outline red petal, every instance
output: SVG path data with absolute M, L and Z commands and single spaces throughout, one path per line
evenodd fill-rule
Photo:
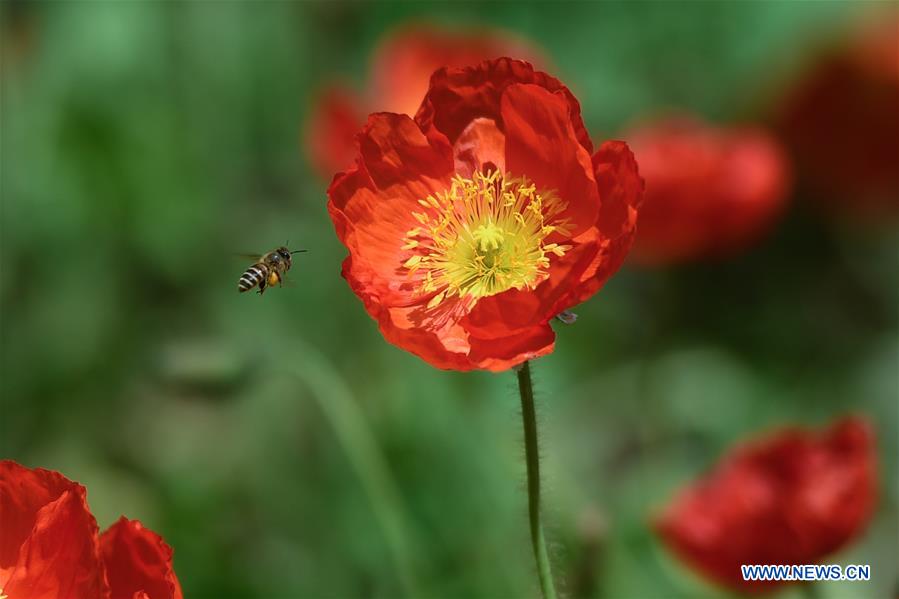
M 347 264 L 353 259 L 349 258 L 345 261 L 344 275 L 355 291 L 362 299 L 369 314 L 378 322 L 380 331 L 387 341 L 417 356 L 437 368 L 460 371 L 483 369 L 496 371 L 505 370 L 528 359 L 551 352 L 553 348 L 553 334 L 548 326 L 530 326 L 509 331 L 492 337 L 474 337 L 464 324 L 466 309 L 457 301 L 445 300 L 438 310 L 427 310 L 421 305 L 405 307 L 388 307 L 374 300 L 360 289 L 360 283 L 346 272 Z M 455 310 L 455 315 L 446 313 Z
M 322 178 L 329 179 L 335 174 L 351 166 L 355 157 L 356 149 L 355 137 L 364 122 L 362 110 L 356 97 L 352 92 L 335 86 L 325 90 L 316 97 L 310 111 L 305 139 L 306 154 Z
M 357 138 L 362 162 L 377 189 L 394 192 L 397 188 L 408 198 L 415 199 L 422 198 L 432 191 L 444 189 L 453 167 L 451 148 L 446 139 L 427 138 L 409 116 L 390 113 L 377 113 L 370 115 L 366 126 Z
M 590 154 L 578 142 L 565 98 L 533 84 L 513 84 L 506 87 L 501 100 L 501 112 L 506 132 L 506 165 L 509 172 L 517 176 L 524 175 L 534 181 L 538 189 L 555 190 L 568 207 L 560 217 L 569 219 L 572 226 L 572 235 L 578 235 L 594 225 L 600 207 Z
M 442 327 L 421 326 L 422 310 L 417 308 L 397 308 L 381 311 L 378 319 L 382 333 L 388 341 L 416 355 L 437 368 L 465 371 L 476 369 L 483 369 L 497 372 L 506 370 L 528 360 L 550 353 L 554 347 L 554 334 L 551 328 L 545 324 L 512 331 L 504 335 L 487 338 L 474 336 L 460 324 L 460 319 L 450 320 Z
M 634 240 L 638 210 L 642 201 L 643 184 L 633 155 L 623 141 L 607 141 L 602 144 L 592 159 L 601 203 L 598 225 L 600 241 L 600 248 L 593 261 L 582 273 L 580 284 L 572 289 L 570 294 L 560 299 L 554 308 L 557 313 L 585 300 L 597 292 L 620 267 L 627 255 Z
M 58 599 L 62 597 L 107 598 L 108 594 L 99 553 L 96 522 L 88 510 L 85 489 L 56 473 L 40 469 L 30 470 L 8 460 L 0 463 L 0 527 L 3 531 L 4 554 L 17 544 L 14 562 L 4 566 L 0 576 L 0 586 L 9 599 Z
M 479 29 L 463 31 L 449 30 L 416 23 L 387 36 L 375 54 L 371 71 L 372 84 L 365 103 L 356 94 L 343 86 L 332 85 L 317 95 L 310 110 L 305 138 L 306 151 L 316 170 L 325 178 L 330 179 L 335 173 L 350 167 L 356 152 L 355 135 L 362 126 L 369 106 L 376 110 L 412 115 L 417 111 L 426 93 L 431 75 L 442 67 L 462 67 L 502 56 L 514 56 L 535 62 L 543 60 L 537 51 L 525 40 L 505 32 L 491 29 Z
M 138 521 L 122 517 L 100 537 L 102 554 L 111 592 L 111 599 L 135 599 L 142 595 L 148 599 L 183 599 L 181 587 L 173 569 L 172 560 L 173 551 L 160 536 L 146 528 Z
M 471 347 L 468 358 L 480 369 L 484 369 L 496 372 L 505 371 L 526 361 L 551 353 L 554 348 L 555 335 L 551 327 L 546 324 L 517 331 L 513 336 L 499 338 L 483 339 L 475 337 L 470 338 Z
M 626 143 L 619 141 L 606 141 L 600 146 L 592 160 L 600 197 L 601 208 L 599 225 L 602 236 L 609 239 L 615 239 L 633 234 L 638 209 L 643 199 L 644 182 L 639 173 L 636 159 Z
M 435 367 L 449 370 L 466 371 L 478 368 L 467 357 L 468 345 L 467 334 L 452 323 L 441 329 L 433 327 L 424 327 L 419 324 L 421 306 L 389 308 L 373 300 L 357 288 L 358 284 L 352 277 L 346 275 L 346 261 L 343 274 L 355 291 L 362 299 L 369 314 L 378 322 L 380 331 L 388 342 L 419 357 Z
M 500 128 L 504 130 L 500 102 L 507 87 L 518 83 L 535 84 L 561 97 L 568 107 L 568 112 L 577 140 L 588 152 L 592 154 L 592 145 L 580 114 L 580 105 L 568 89 L 556 79 L 540 71 L 535 71 L 532 65 L 523 61 L 505 58 L 487 61 L 476 66 L 464 68 L 444 68 L 434 73 L 428 92 L 415 118 L 429 137 L 436 135 L 444 136 L 454 143 L 473 120 L 481 117 L 494 120 Z
M 353 257 L 344 264 L 344 275 L 354 279 L 360 292 L 386 305 L 405 305 L 418 301 L 412 294 L 413 285 L 402 265 L 412 254 L 401 249 L 406 232 L 417 225 L 412 212 L 422 210 L 416 201 L 448 187 L 453 166 L 451 149 L 445 141 L 428 141 L 409 117 L 383 113 L 370 116 L 367 126 L 359 136 L 361 157 L 356 167 L 336 177 L 328 190 L 329 202 L 328 207 L 338 235 Z
M 449 30 L 426 24 L 419 23 L 410 25 L 390 34 L 375 52 L 372 69 L 372 99 L 376 109 L 412 115 L 418 110 L 433 73 L 443 67 L 460 67 L 477 64 L 485 60 L 506 56 L 513 56 L 529 60 L 542 60 L 538 53 L 527 41 L 503 31 L 493 29 Z
M 0 571 L 7 570 L 16 564 L 19 553 L 19 549 L 32 532 L 39 510 L 59 497 L 67 490 L 72 490 L 79 486 L 58 473 L 40 468 L 29 469 L 9 460 L 1 460 L 0 465 L 0 527 L 4 533 L 0 537 Z
M 506 173 L 506 164 L 505 151 L 506 139 L 493 120 L 482 118 L 477 118 L 471 122 L 456 141 L 454 145 L 454 166 L 456 174 L 469 178 L 476 172 L 498 171 L 502 173 Z

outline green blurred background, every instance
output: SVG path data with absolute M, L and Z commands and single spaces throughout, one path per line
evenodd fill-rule
M 580 99 L 588 128 L 598 138 L 637 118 L 670 106 L 685 108 L 719 121 L 760 117 L 781 85 L 819 46 L 870 4 L 816 2 L 565 3 L 165 2 L 2 2 L 2 398 L 0 456 L 60 471 L 83 484 L 102 529 L 123 513 L 160 532 L 175 549 L 175 567 L 188 598 L 263 597 L 524 597 L 537 595 L 527 528 L 520 421 L 513 374 L 441 372 L 385 342 L 338 272 L 344 254 L 326 212 L 325 183 L 310 168 L 299 141 L 313 93 L 336 76 L 363 87 L 372 50 L 385 33 L 408 20 L 501 27 L 533 39 Z M 879 433 L 883 481 L 879 513 L 865 535 L 833 562 L 872 564 L 871 584 L 819 584 L 822 597 L 892 597 L 897 583 L 897 304 L 896 232 L 838 225 L 797 197 L 784 221 L 756 250 L 728 262 L 649 271 L 626 268 L 580 309 L 577 325 L 560 328 L 556 352 L 535 362 L 549 531 L 558 579 L 570 597 L 724 597 L 689 573 L 663 550 L 646 527 L 649 516 L 676 488 L 708 466 L 725 447 L 757 430 L 786 423 L 820 424 L 848 410 L 870 415 Z M 312 251 L 299 257 L 291 274 L 296 285 L 259 296 L 236 294 L 236 280 L 245 265 L 232 254 L 270 249 L 286 240 Z

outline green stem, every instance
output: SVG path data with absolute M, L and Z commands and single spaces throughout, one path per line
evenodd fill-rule
M 550 562 L 546 546 L 541 518 L 541 501 L 539 463 L 536 417 L 529 362 L 524 362 L 518 371 L 518 383 L 521 401 L 527 470 L 527 482 L 529 505 L 529 517 L 532 546 L 542 593 L 544 599 L 555 599 L 556 595 L 553 583 Z

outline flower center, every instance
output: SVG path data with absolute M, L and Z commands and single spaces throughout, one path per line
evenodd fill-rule
M 468 300 L 494 295 L 510 289 L 532 289 L 548 276 L 550 255 L 561 257 L 571 246 L 545 242 L 552 233 L 568 236 L 570 228 L 565 220 L 558 218 L 567 205 L 551 191 L 538 191 L 530 179 L 489 171 L 485 173 L 475 172 L 471 179 L 456 175 L 449 189 L 418 201 L 425 211 L 412 213 L 420 225 L 407 232 L 402 249 L 416 252 L 403 265 L 418 282 L 416 292 L 425 295 L 434 294 L 427 306 L 433 308 L 448 298 L 457 297 Z

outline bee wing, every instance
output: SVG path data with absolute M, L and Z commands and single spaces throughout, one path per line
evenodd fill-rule
M 280 286 L 292 288 L 297 286 L 295 280 L 290 277 L 286 272 L 280 272 L 279 274 L 278 285 Z
M 261 260 L 264 254 L 252 253 L 234 253 L 234 257 L 252 261 L 257 262 Z

